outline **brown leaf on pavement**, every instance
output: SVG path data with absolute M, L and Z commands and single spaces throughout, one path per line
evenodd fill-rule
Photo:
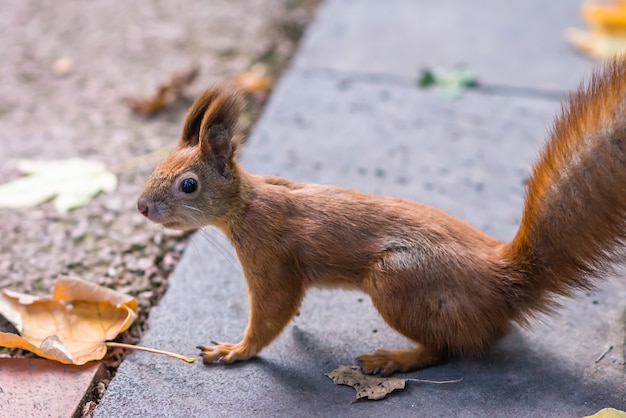
M 36 297 L 7 290 L 0 291 L 0 314 L 15 326 L 20 335 L 0 331 L 0 346 L 25 349 L 42 357 L 68 364 L 82 365 L 89 361 L 102 359 L 108 349 L 104 341 L 112 339 L 127 329 L 137 317 L 137 302 L 134 298 L 104 287 L 75 278 L 66 276 L 58 276 L 52 296 Z
M 381 378 L 363 374 L 358 367 L 342 365 L 327 375 L 335 384 L 346 385 L 354 387 L 356 391 L 356 400 L 364 398 L 374 400 L 378 400 L 382 399 L 395 390 L 400 390 L 405 388 L 407 379 L 387 377 L 388 378 Z
M 363 374 L 359 367 L 342 365 L 330 373 L 326 374 L 335 384 L 352 386 L 356 391 L 356 401 L 365 398 L 372 400 L 380 400 L 384 398 L 393 391 L 405 389 L 406 382 L 410 381 L 423 383 L 442 384 L 459 382 L 463 379 L 440 381 L 406 378 L 402 378 L 388 377 L 382 378 Z

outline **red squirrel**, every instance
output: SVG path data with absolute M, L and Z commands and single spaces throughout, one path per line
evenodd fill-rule
M 238 93 L 225 86 L 211 87 L 198 97 L 188 112 L 178 147 L 154 170 L 138 200 L 138 210 L 150 220 L 168 228 L 187 230 L 213 225 L 220 229 L 234 246 L 246 277 L 249 301 L 249 321 L 242 340 L 234 344 L 218 343 L 199 347 L 204 363 L 249 360 L 275 339 L 295 315 L 308 288 L 315 286 L 358 289 L 369 295 L 375 307 L 390 326 L 414 342 L 413 348 L 397 350 L 382 349 L 356 358 L 364 373 L 386 375 L 423 368 L 462 354 L 479 351 L 506 332 L 513 321 L 525 325 L 535 314 L 549 312 L 556 306 L 555 295 L 571 296 L 576 289 L 591 289 L 593 280 L 611 272 L 611 257 L 626 238 L 626 170 L 626 61 L 616 61 L 595 72 L 589 80 L 567 99 L 529 179 L 521 224 L 512 242 L 505 243 L 491 237 L 460 220 L 429 206 L 398 198 L 374 196 L 338 187 L 301 183 L 278 177 L 249 174 L 236 160 L 241 141 L 238 121 L 243 105 Z

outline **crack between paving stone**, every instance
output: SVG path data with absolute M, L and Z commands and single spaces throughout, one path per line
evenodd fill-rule
M 338 80 L 341 88 L 347 88 L 354 83 L 377 84 L 388 84 L 405 87 L 418 88 L 416 84 L 417 77 L 411 78 L 401 75 L 377 73 L 341 70 L 326 68 L 309 68 L 305 69 L 296 67 L 292 69 L 303 74 L 322 75 L 329 76 Z M 556 90 L 492 83 L 484 83 L 479 80 L 477 87 L 470 89 L 474 92 L 481 94 L 497 96 L 520 97 L 546 100 L 559 102 L 567 97 L 567 91 Z

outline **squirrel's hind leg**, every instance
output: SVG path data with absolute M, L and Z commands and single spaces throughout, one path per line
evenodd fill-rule
M 387 377 L 395 372 L 406 372 L 427 367 L 438 363 L 443 360 L 438 354 L 418 343 L 416 347 L 408 349 L 396 350 L 389 350 L 381 349 L 369 354 L 362 355 L 357 358 L 357 362 L 363 373 L 370 374 L 380 374 Z
M 427 293 L 429 286 L 424 286 L 420 292 L 415 290 L 417 278 L 424 272 L 416 271 L 405 266 L 414 266 L 418 263 L 402 263 L 404 259 L 413 255 L 400 251 L 388 255 L 371 269 L 370 273 L 363 282 L 363 290 L 370 295 L 372 302 L 388 325 L 409 339 L 415 344 L 415 348 L 391 350 L 380 349 L 370 354 L 365 354 L 358 357 L 357 361 L 363 373 L 389 375 L 395 372 L 406 372 L 428 367 L 445 361 L 447 357 L 445 353 L 433 346 L 428 339 L 424 340 L 426 336 L 433 335 L 433 331 L 429 325 L 431 319 L 437 312 L 436 298 Z

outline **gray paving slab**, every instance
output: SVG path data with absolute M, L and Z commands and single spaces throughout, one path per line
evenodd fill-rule
M 383 401 L 352 403 L 354 389 L 334 385 L 325 375 L 341 364 L 352 364 L 356 355 L 381 347 L 405 347 L 408 342 L 385 326 L 365 295 L 344 291 L 316 290 L 309 293 L 299 315 L 257 359 L 232 366 L 187 365 L 173 360 L 136 352 L 122 364 L 95 415 L 99 417 L 128 416 L 420 416 L 583 416 L 608 406 L 626 409 L 626 383 L 624 377 L 624 329 L 623 316 L 626 285 L 622 279 L 614 278 L 600 284 L 597 290 L 566 301 L 557 315 L 538 321 L 530 331 L 516 328 L 480 359 L 466 359 L 406 375 L 429 380 L 463 378 L 463 382 L 441 386 L 414 384 Z M 519 220 L 525 179 L 554 114 L 559 110 L 559 102 L 542 99 L 470 92 L 457 101 L 445 100 L 435 92 L 416 90 L 410 81 L 364 78 L 338 67 L 336 71 L 318 71 L 303 64 L 321 39 L 330 39 L 328 19 L 340 19 L 336 15 L 350 1 L 328 1 L 317 22 L 313 25 L 294 68 L 281 80 L 265 113 L 244 151 L 243 164 L 253 173 L 283 175 L 301 181 L 338 184 L 373 193 L 405 197 L 434 205 L 503 240 L 512 238 Z M 237 341 L 242 335 L 247 319 L 247 300 L 243 275 L 230 246 L 216 230 L 208 229 L 196 234 L 170 281 L 170 286 L 161 304 L 152 311 L 143 345 L 194 355 L 194 346 L 214 340 Z M 345 14 L 340 17 L 355 29 L 368 24 L 367 15 L 388 13 L 382 6 L 407 4 L 399 1 L 382 2 L 364 1 L 369 12 Z M 579 79 L 587 64 L 571 59 L 553 60 L 548 72 L 576 73 Z M 391 26 L 417 35 L 404 27 L 410 21 L 399 19 Z M 490 25 L 473 29 L 491 31 Z M 368 48 L 366 42 L 353 48 Z M 597 361 L 611 345 L 613 349 Z M 389 68 L 379 69 L 396 76 Z M 415 39 L 404 39 L 405 46 Z
M 547 129 L 560 105 L 558 101 L 467 94 L 460 100 L 447 100 L 437 92 L 416 89 L 412 84 L 402 85 L 356 81 L 316 73 L 294 71 L 286 75 L 243 155 L 243 163 L 250 172 L 262 174 L 273 174 L 303 181 L 345 186 L 369 193 L 409 198 L 440 208 L 501 239 L 511 239 L 518 225 L 523 199 L 524 181 L 546 135 Z
M 179 361 L 141 353 L 132 354 L 120 368 L 96 413 L 97 417 L 302 416 L 340 416 L 353 417 L 376 416 L 497 416 L 526 417 L 549 416 L 584 416 L 606 406 L 624 407 L 621 342 L 624 336 L 621 329 L 611 329 L 621 314 L 619 302 L 626 296 L 621 283 L 610 281 L 592 296 L 584 295 L 568 304 L 562 313 L 535 327 L 532 332 L 516 329 L 482 359 L 457 362 L 407 375 L 414 378 L 439 379 L 463 378 L 463 382 L 447 385 L 414 384 L 382 401 L 353 403 L 354 389 L 335 385 L 323 375 L 341 364 L 351 364 L 356 355 L 381 346 L 405 347 L 407 342 L 386 327 L 368 301 L 357 292 L 313 291 L 306 299 L 300 315 L 258 359 L 233 366 L 187 365 Z M 213 339 L 233 341 L 241 337 L 246 321 L 246 297 L 242 273 L 229 262 L 215 244 L 201 235 L 197 235 L 174 277 L 164 301 L 152 313 L 149 332 L 141 344 L 194 355 L 193 346 Z M 594 362 L 611 343 L 616 348 L 599 363 Z
M 591 61 L 576 53 L 564 39 L 564 29 L 573 27 L 586 28 L 579 18 L 581 2 L 566 0 L 527 0 L 514 3 L 496 0 L 476 0 L 464 2 L 457 0 L 420 1 L 410 0 L 387 0 L 381 4 L 380 0 L 337 0 L 325 2 L 315 31 L 311 31 L 309 38 L 295 62 L 296 68 L 314 70 L 329 70 L 354 73 L 362 76 L 373 75 L 387 80 L 392 76 L 413 79 L 421 68 L 428 67 L 450 68 L 462 63 L 477 73 L 481 80 L 492 85 L 503 85 L 536 89 L 561 90 L 574 88 L 580 81 L 579 69 L 591 67 Z

